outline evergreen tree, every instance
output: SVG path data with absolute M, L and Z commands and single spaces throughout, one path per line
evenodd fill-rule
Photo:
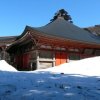
M 67 14 L 69 13 L 63 9 L 60 10 L 56 13 L 55 14 L 53 18 L 54 19 L 49 20 L 52 22 L 58 18 L 58 17 L 62 17 L 67 21 L 71 23 L 73 23 L 72 20 L 71 16 Z

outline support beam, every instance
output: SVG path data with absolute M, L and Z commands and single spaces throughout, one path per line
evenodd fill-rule
M 38 70 L 39 68 L 39 53 L 40 52 L 36 51 L 36 57 L 37 55 L 36 62 L 36 66 Z
M 53 52 L 53 68 L 55 65 L 55 52 Z
M 2 46 L 2 52 L 3 56 L 2 54 L 2 60 L 6 60 L 6 53 L 7 55 L 6 50 L 6 46 Z

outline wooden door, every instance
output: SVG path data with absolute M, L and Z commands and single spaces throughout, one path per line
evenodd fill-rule
M 59 65 L 67 62 L 67 56 L 66 52 L 56 52 L 55 55 L 55 61 L 56 59 L 55 65 L 58 66 Z
M 22 69 L 23 65 L 23 56 L 22 53 L 19 57 L 19 67 L 21 67 Z
M 61 52 L 61 64 L 68 62 L 67 61 L 67 54 L 65 52 Z
M 27 68 L 28 66 L 29 58 L 29 54 L 23 54 L 23 68 Z
M 15 63 L 17 68 L 21 69 L 23 66 L 23 55 L 16 55 L 15 58 Z

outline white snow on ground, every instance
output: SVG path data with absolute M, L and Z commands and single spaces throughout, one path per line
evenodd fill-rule
M 100 57 L 93 57 L 95 58 L 90 58 L 74 62 L 72 62 L 68 64 L 62 64 L 62 65 L 47 69 L 46 69 L 39 71 L 35 71 L 25 72 L 27 71 L 22 72 L 16 71 L 17 72 L 9 71 L 0 71 L 0 100 L 100 100 L 100 76 L 99 72 L 100 62 Z M 1 67 L 1 63 L 0 65 Z
M 51 68 L 43 70 L 45 71 L 49 71 L 58 73 L 73 74 L 78 74 L 92 76 L 100 76 L 100 57 L 91 57 L 93 58 L 89 58 L 85 59 L 72 62 L 63 64 L 56 67 Z
M 0 60 L 0 71 L 17 71 L 14 67 L 10 65 L 4 60 Z

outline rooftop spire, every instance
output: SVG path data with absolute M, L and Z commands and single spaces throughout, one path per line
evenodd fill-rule
M 73 23 L 72 20 L 71 16 L 67 14 L 69 13 L 63 9 L 61 9 L 57 12 L 56 12 L 53 18 L 53 19 L 50 20 L 51 22 L 55 20 L 60 17 L 71 23 Z

